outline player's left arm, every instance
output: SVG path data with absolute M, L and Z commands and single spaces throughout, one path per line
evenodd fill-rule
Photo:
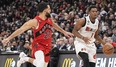
M 58 31 L 62 33 L 66 36 L 69 37 L 73 36 L 73 34 L 64 30 L 54 22 L 53 23 L 53 27 Z
M 99 31 L 97 30 L 94 37 L 95 37 L 95 39 L 101 43 L 103 44 L 101 45 L 105 45 L 106 44 L 98 34 Z

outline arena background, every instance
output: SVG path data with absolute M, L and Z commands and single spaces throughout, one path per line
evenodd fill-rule
M 102 39 L 106 42 L 108 42 L 112 43 L 115 48 L 116 46 L 116 4 L 116 0 L 0 0 L 0 41 L 7 37 L 8 36 L 17 29 L 28 20 L 34 18 L 35 15 L 36 17 L 37 11 L 37 6 L 40 2 L 44 1 L 49 3 L 51 5 L 52 9 L 51 16 L 56 20 L 58 25 L 65 30 L 71 32 L 73 28 L 75 23 L 78 22 L 78 19 L 86 16 L 87 14 L 87 7 L 91 5 L 96 5 L 99 11 L 98 20 L 99 18 L 100 23 L 100 27 L 99 34 Z M 79 61 L 76 57 L 75 53 L 74 44 L 73 45 L 74 38 L 67 38 L 62 34 L 53 29 L 53 38 L 51 54 L 51 59 L 49 64 L 48 67 L 77 67 L 81 66 L 81 61 Z M 30 57 L 31 49 L 30 51 L 31 46 L 30 46 L 33 39 L 32 32 L 33 31 L 29 30 L 24 33 L 10 41 L 6 47 L 2 46 L 0 42 L 0 67 L 16 67 L 16 61 L 18 60 L 18 56 L 21 51 L 23 51 L 29 55 Z M 96 67 L 116 67 L 116 56 L 115 52 L 112 56 L 109 57 L 106 57 L 102 52 L 102 46 L 100 46 L 100 43 L 96 41 L 95 43 L 98 50 L 96 51 L 98 52 L 97 57 L 97 62 Z M 27 63 L 25 64 L 23 64 L 22 67 L 33 67 L 31 64 Z

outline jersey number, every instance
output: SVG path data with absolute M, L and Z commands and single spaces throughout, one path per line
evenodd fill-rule
M 50 38 L 50 31 L 48 31 L 43 34 L 45 34 L 44 38 L 46 39 Z

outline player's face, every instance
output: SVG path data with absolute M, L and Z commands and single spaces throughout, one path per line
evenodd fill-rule
M 95 19 L 96 17 L 97 19 L 98 13 L 97 8 L 92 8 L 89 13 L 91 17 Z
M 50 17 L 51 9 L 49 5 L 48 4 L 48 8 L 44 11 L 46 12 L 46 17 L 50 18 L 48 17 Z

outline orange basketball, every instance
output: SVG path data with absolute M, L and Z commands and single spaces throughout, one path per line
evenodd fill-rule
M 106 43 L 103 47 L 103 53 L 107 56 L 111 56 L 114 52 L 114 48 L 110 43 Z

